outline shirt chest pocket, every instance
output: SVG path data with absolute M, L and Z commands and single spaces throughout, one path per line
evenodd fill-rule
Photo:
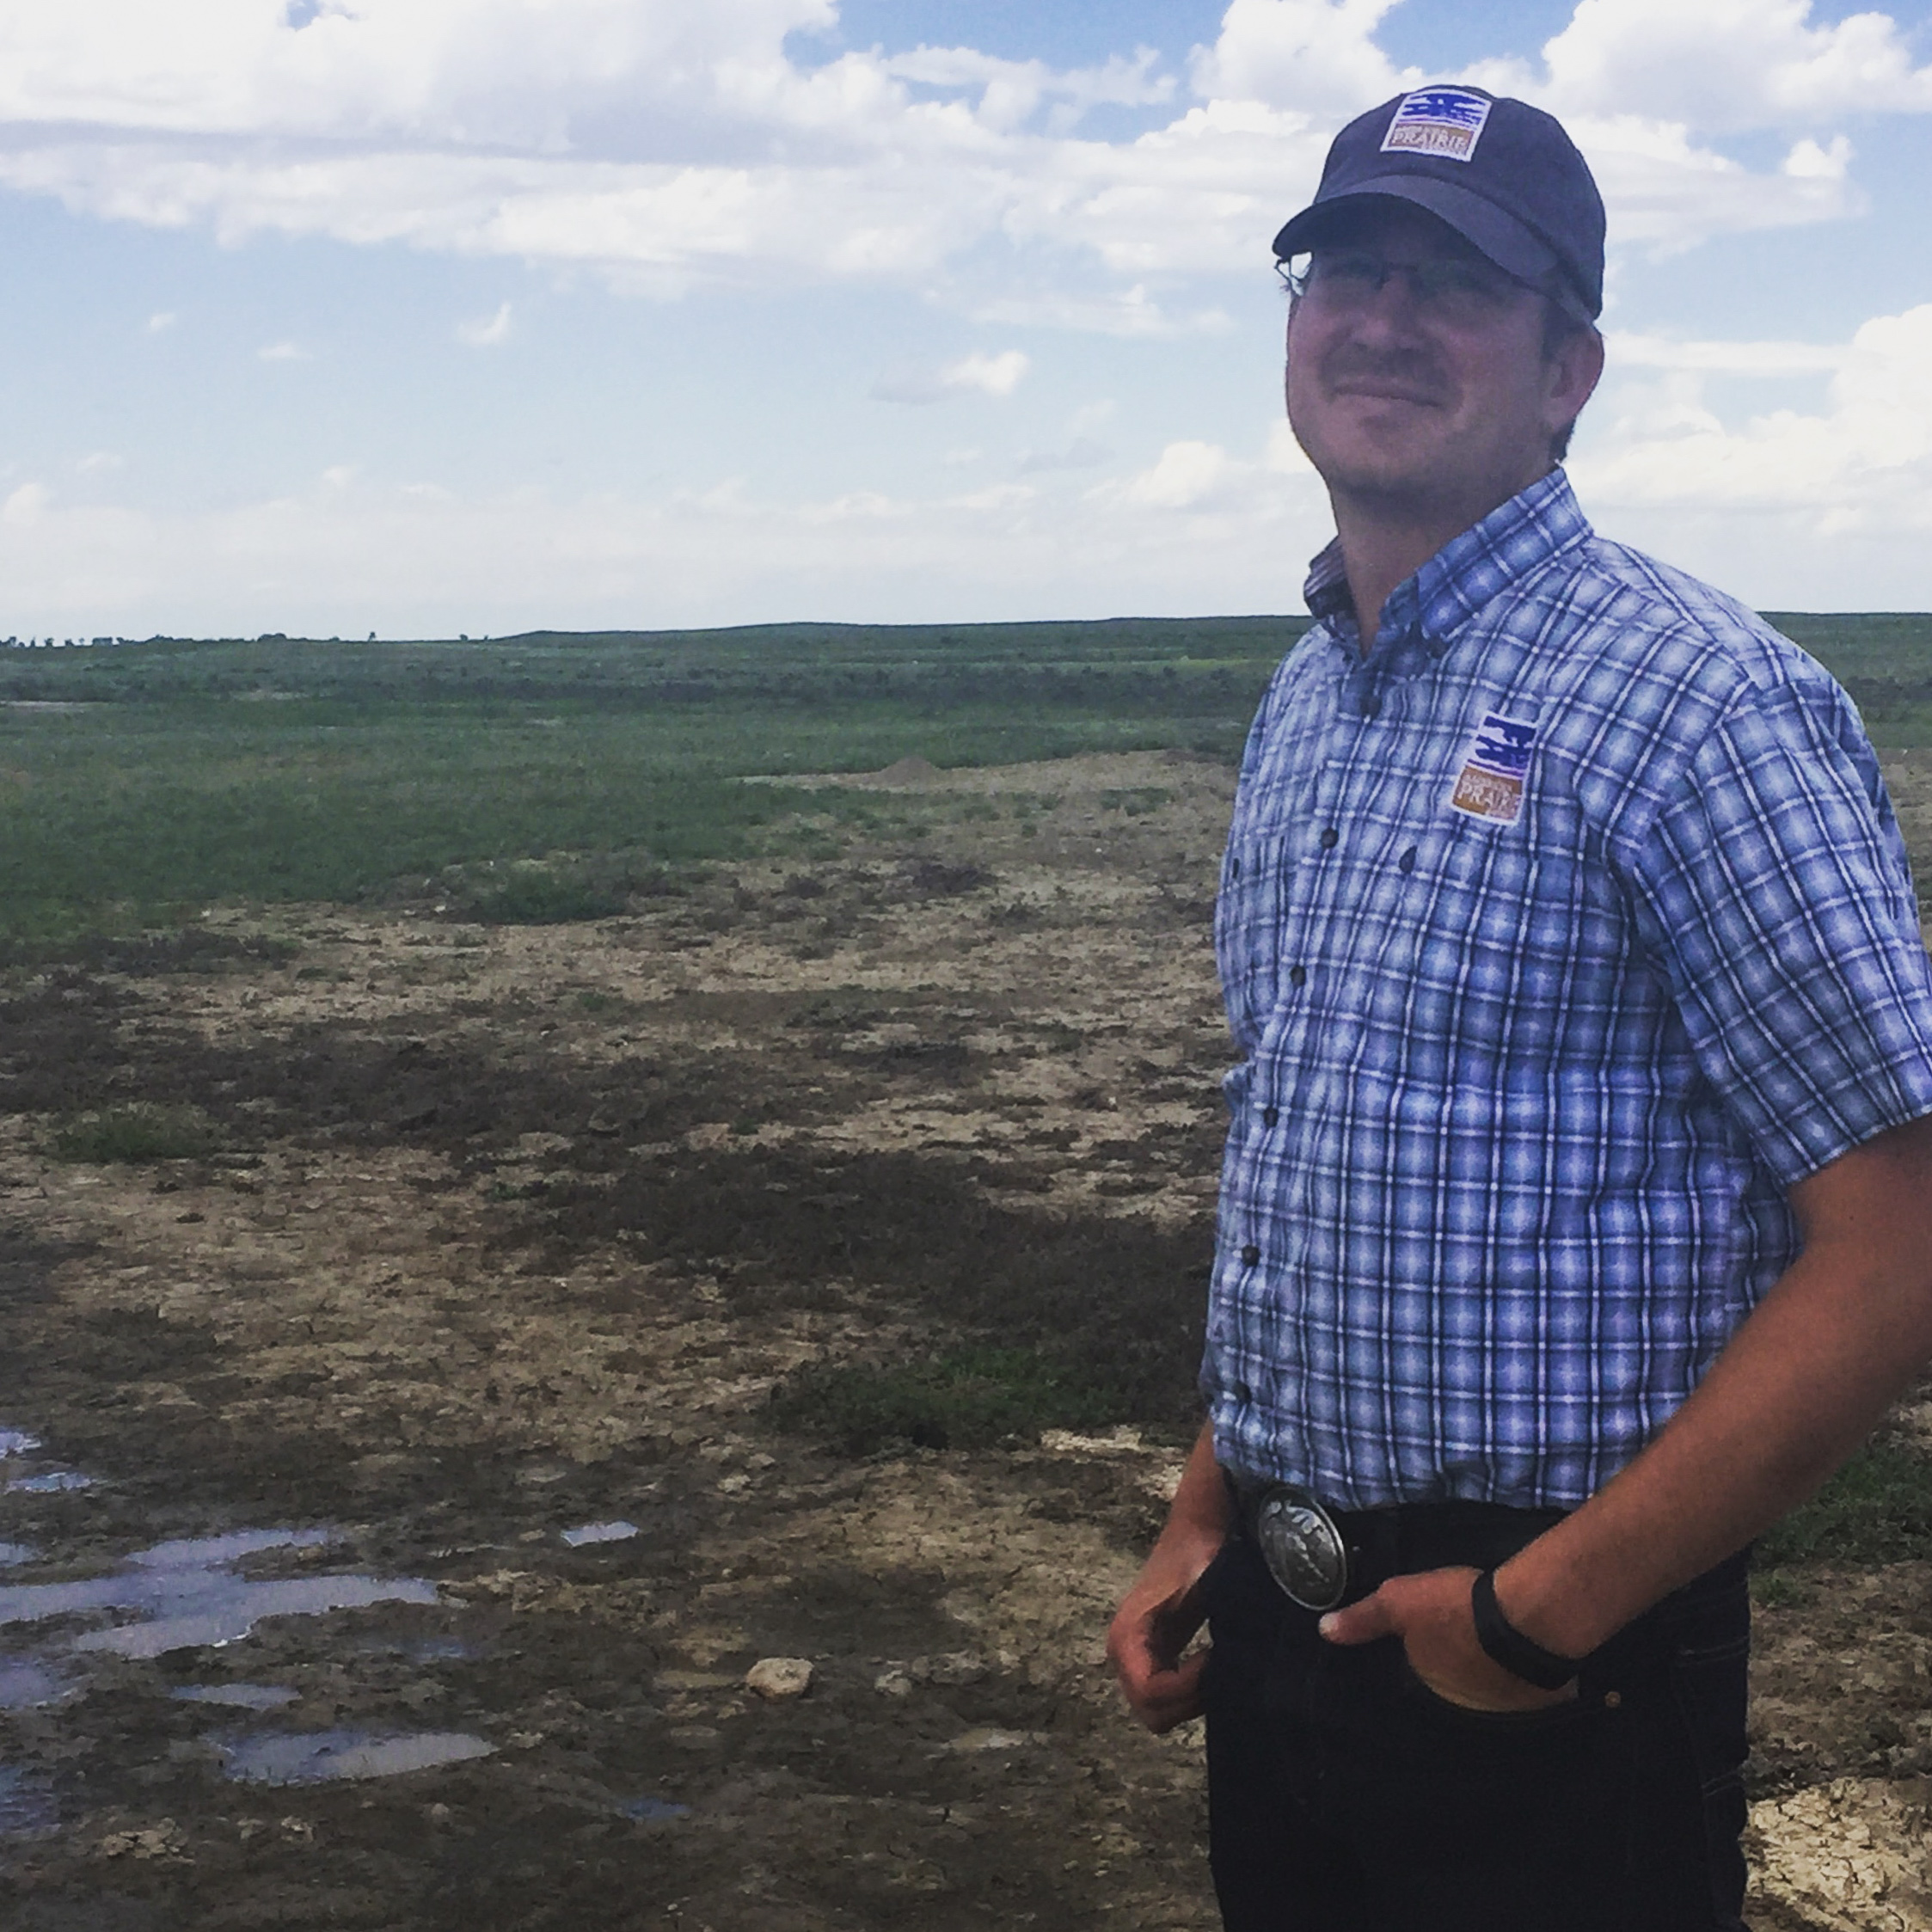
M 1252 1046 L 1277 1003 L 1283 935 L 1291 901 L 1294 871 L 1290 841 L 1280 835 L 1248 835 L 1237 825 L 1224 858 L 1216 919 L 1217 956 L 1231 1025 L 1237 1040 Z

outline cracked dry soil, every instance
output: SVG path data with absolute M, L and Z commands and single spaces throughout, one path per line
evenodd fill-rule
M 823 861 L 750 863 L 597 926 L 483 929 L 420 908 L 212 917 L 184 938 L 116 947 L 13 984 L 0 1010 L 0 1425 L 40 1438 L 0 1469 L 72 1470 L 93 1486 L 0 1493 L 0 1592 L 101 1576 L 169 1541 L 273 1529 L 328 1532 L 237 1558 L 247 1579 L 414 1579 L 414 1599 L 265 1618 L 237 1641 L 126 1654 L 87 1643 L 127 1610 L 0 1621 L 0 1922 L 21 1932 L 145 1932 L 162 1928 L 712 1928 L 714 1932 L 1000 1926 L 1210 1929 L 1198 1735 L 1147 1739 L 1119 1712 L 1101 1657 L 1106 1616 L 1156 1526 L 1189 1421 L 1227 1053 L 1207 935 L 1231 774 L 1174 753 L 871 781 L 899 827 Z M 1772 1929 L 1932 1926 L 1926 1887 L 1932 1635 L 1923 1566 L 1836 1578 L 1760 1624 L 1756 1924 Z M 971 1338 L 1114 1335 L 1144 1431 L 851 1463 L 772 1427 L 770 1389 L 808 1362 L 887 1362 Z M 199 1159 L 100 1167 L 50 1157 L 57 1119 L 133 1101 L 199 1108 L 218 1138 Z M 252 1749 L 337 1733 L 389 1743 L 461 1738 L 465 1761 L 392 1775 L 269 1782 L 231 1775 Z M 761 1699 L 744 1677 L 770 1656 L 811 1661 L 803 1696 Z M 562 1532 L 599 1524 L 637 1530 L 572 1545 Z

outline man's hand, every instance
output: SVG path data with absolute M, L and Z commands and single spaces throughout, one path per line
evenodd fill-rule
M 1151 1731 L 1161 1734 L 1201 1713 L 1200 1685 L 1209 1654 L 1205 1650 L 1182 1655 L 1204 1620 L 1199 1586 L 1206 1565 L 1186 1579 L 1162 1573 L 1170 1568 L 1158 1550 L 1121 1604 L 1109 1628 L 1107 1653 L 1122 1691 L 1135 1716 Z
M 1320 1628 L 1325 1639 L 1340 1644 L 1364 1643 L 1390 1635 L 1401 1637 L 1410 1667 L 1427 1689 L 1447 1702 L 1469 1708 L 1493 1712 L 1532 1711 L 1562 1702 L 1578 1695 L 1574 1683 L 1551 1693 L 1532 1686 L 1492 1660 L 1476 1638 L 1470 1599 L 1471 1587 L 1478 1573 L 1474 1568 L 1456 1567 L 1392 1577 L 1367 1598 L 1324 1616 Z
M 1203 1429 L 1183 1474 L 1161 1537 L 1113 1618 L 1108 1632 L 1107 1654 L 1124 1696 L 1138 1720 L 1156 1733 L 1165 1733 L 1201 1712 L 1201 1682 L 1208 1658 L 1205 1651 L 1183 1655 L 1204 1621 L 1201 1582 L 1227 1534 L 1229 1507 L 1225 1487 L 1215 1462 L 1211 1430 Z

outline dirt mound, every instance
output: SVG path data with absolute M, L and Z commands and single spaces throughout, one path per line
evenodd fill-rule
M 876 782 L 892 785 L 910 785 L 925 782 L 940 776 L 939 769 L 923 756 L 911 755 L 901 758 L 873 776 Z

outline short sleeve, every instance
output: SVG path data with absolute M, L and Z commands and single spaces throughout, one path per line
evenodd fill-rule
M 1788 1187 L 1879 1132 L 1932 1111 L 1932 980 L 1904 846 L 1872 752 L 1848 697 L 1822 677 L 1746 688 L 1705 736 L 1629 859 L 1640 923 L 1653 955 L 1669 980 L 1700 1068 L 1779 1183 Z

